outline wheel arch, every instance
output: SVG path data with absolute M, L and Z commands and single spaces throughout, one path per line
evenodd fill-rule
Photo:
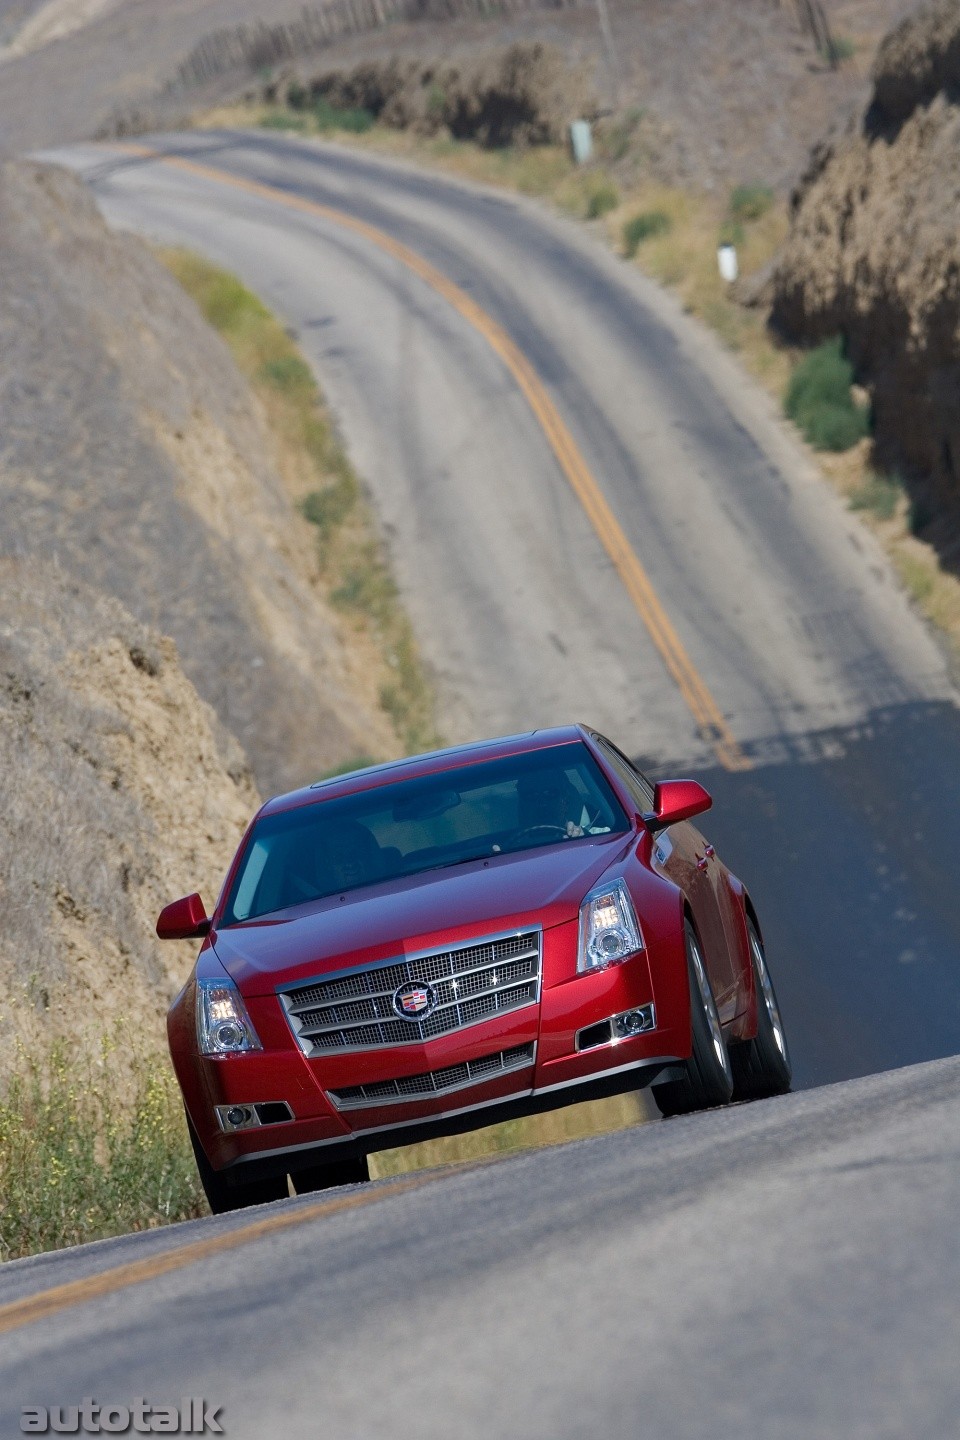
M 757 911 L 748 892 L 745 887 L 742 887 L 742 902 L 745 913 L 747 917 L 753 925 L 762 944 L 765 944 L 763 932 Z

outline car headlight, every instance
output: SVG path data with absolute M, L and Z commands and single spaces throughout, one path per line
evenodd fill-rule
M 216 1056 L 262 1050 L 262 1046 L 254 1028 L 240 993 L 231 979 L 197 979 L 197 1029 L 199 1048 L 202 1054 Z
M 644 948 L 634 906 L 625 882 L 621 878 L 596 886 L 585 898 L 580 908 L 578 973 L 602 969 L 622 962 Z

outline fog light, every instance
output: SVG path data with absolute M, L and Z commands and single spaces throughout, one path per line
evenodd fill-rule
M 294 1113 L 288 1102 L 266 1101 L 247 1104 L 222 1105 L 214 1107 L 220 1130 L 225 1133 L 287 1122 L 294 1119 Z
M 653 1003 L 619 1014 L 580 1030 L 575 1037 L 575 1047 L 578 1052 L 596 1048 L 603 1045 L 609 1045 L 647 1033 L 656 1028 L 655 1008 Z
M 629 1038 L 643 1033 L 654 1028 L 654 1012 L 652 1004 L 644 1007 L 628 1011 L 613 1017 L 612 1022 L 612 1029 L 613 1037 L 617 1039 Z

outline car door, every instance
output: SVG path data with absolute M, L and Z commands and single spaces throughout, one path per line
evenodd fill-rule
M 653 852 L 653 867 L 675 884 L 687 897 L 705 954 L 708 972 L 722 1023 L 728 1023 L 736 1014 L 738 969 L 728 943 L 721 865 L 713 848 L 691 822 L 687 821 L 666 828 L 656 834 Z M 630 791 L 642 813 L 653 810 L 654 786 L 611 741 L 596 736 L 602 753 Z

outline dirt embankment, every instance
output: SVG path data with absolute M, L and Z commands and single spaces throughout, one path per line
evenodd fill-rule
M 872 391 L 878 463 L 890 471 L 899 470 L 913 489 L 921 516 L 942 518 L 930 528 L 931 539 L 960 522 L 960 45 L 960 9 L 954 0 L 927 4 L 892 31 L 878 51 L 870 102 L 847 131 L 820 144 L 794 197 L 791 232 L 775 273 L 773 319 L 792 339 L 810 343 L 842 333 L 861 378 Z
M 0 774 L 3 778 L 0 825 L 0 985 L 4 998 L 0 1034 L 6 1049 L 13 1033 L 31 1039 L 99 1032 L 115 1020 L 135 1029 L 137 1045 L 153 1047 L 160 1036 L 162 1012 L 189 970 L 195 945 L 160 945 L 152 929 L 161 904 L 197 884 L 209 904 L 258 798 L 245 756 L 183 674 L 173 642 L 134 620 L 119 603 L 72 579 L 53 561 L 0 559 Z
M 344 0 L 322 5 L 290 0 L 126 0 L 79 31 L 4 65 L 0 96 L 0 147 L 16 153 L 122 126 L 175 129 L 190 114 L 242 97 L 268 68 L 300 63 L 312 74 L 399 56 L 400 60 L 465 65 L 516 43 L 556 46 L 572 66 L 589 69 L 600 104 L 644 120 L 643 144 L 635 156 L 645 174 L 653 166 L 659 180 L 709 188 L 759 180 L 778 188 L 794 184 L 812 144 L 830 122 L 859 104 L 866 86 L 864 70 L 882 33 L 917 0 L 830 0 L 825 9 L 846 59 L 832 67 L 801 23 L 802 0 L 611 0 L 608 5 L 617 73 L 613 76 L 592 0 L 507 0 L 493 7 L 478 0 Z
M 0 820 L 0 1038 L 18 1034 L 38 1040 L 129 1023 L 150 1047 L 161 1040 L 161 1013 L 188 971 L 195 945 L 160 946 L 153 929 L 161 904 L 196 887 L 210 905 L 260 793 L 307 780 L 358 753 L 396 754 L 398 741 L 350 650 L 349 633 L 311 583 L 316 550 L 274 470 L 273 442 L 258 404 L 226 348 L 171 276 L 138 241 L 109 233 L 83 188 L 67 173 L 27 163 L 0 167 Z
M 109 233 L 83 187 L 64 171 L 12 164 L 0 171 L 0 349 L 5 361 L 0 372 L 0 555 L 55 554 L 62 570 L 98 590 L 116 596 L 132 614 L 175 638 L 186 674 L 248 753 L 262 792 L 300 784 L 356 753 L 392 753 L 397 743 L 383 714 L 356 693 L 341 624 L 312 592 L 289 501 L 277 476 L 261 414 L 228 351 L 170 275 L 137 240 Z
M 570 65 L 557 47 L 536 43 L 521 43 L 457 62 L 418 61 L 392 56 L 384 61 L 371 60 L 343 70 L 322 69 L 317 75 L 296 72 L 284 80 L 265 83 L 262 97 L 269 103 L 280 100 L 295 109 L 308 108 L 322 101 L 339 111 L 360 110 L 389 127 L 427 135 L 445 133 L 493 148 L 508 145 L 564 144 L 570 119 L 595 112 L 596 106 L 585 70 Z

